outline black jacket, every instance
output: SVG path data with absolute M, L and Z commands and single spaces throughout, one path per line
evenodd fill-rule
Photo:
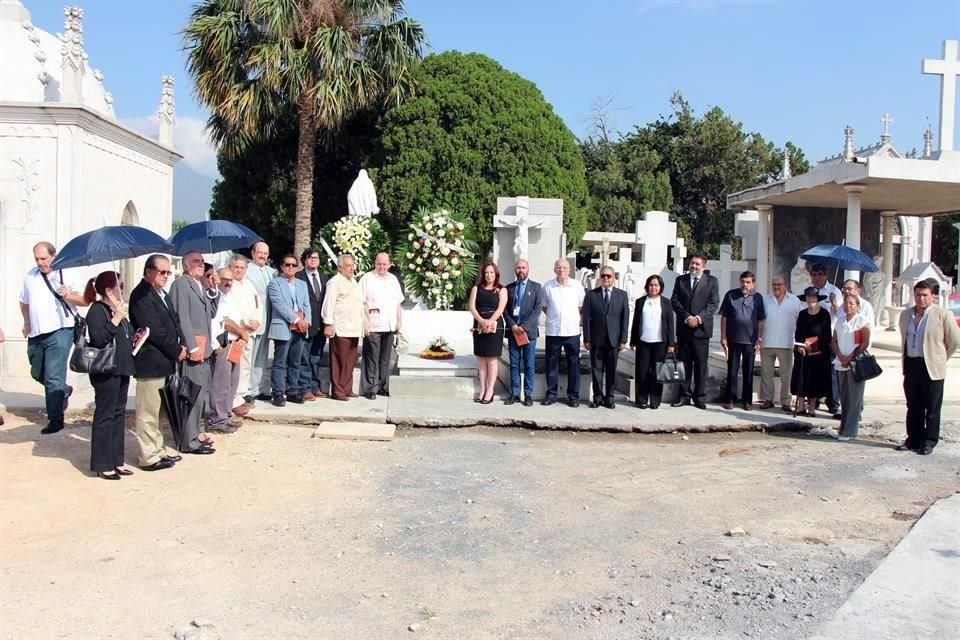
M 605 309 L 603 298 L 602 287 L 598 287 L 587 292 L 582 309 L 582 318 L 584 341 L 592 343 L 590 347 L 609 346 L 615 347 L 627 343 L 629 323 L 629 305 L 626 291 L 615 287 L 611 288 L 609 309 Z
M 300 279 L 307 283 L 312 320 L 307 335 L 310 339 L 323 330 L 323 325 L 321 317 L 321 310 L 328 278 L 324 273 L 318 270 L 317 273 L 320 284 L 320 291 L 315 293 L 312 279 L 308 279 L 306 270 L 302 269 L 295 274 L 295 277 Z
M 676 344 L 676 317 L 670 300 L 660 296 L 661 315 L 660 322 L 662 338 L 667 347 L 674 347 Z M 630 340 L 630 344 L 634 346 L 639 346 L 643 329 L 643 307 L 648 296 L 642 296 L 636 300 Z
M 676 316 L 677 336 L 678 340 L 689 339 L 711 339 L 713 332 L 713 318 L 718 309 L 719 303 L 719 287 L 717 278 L 706 273 L 702 275 L 696 291 L 692 291 L 692 281 L 689 273 L 676 279 L 674 286 L 671 300 Z M 703 323 L 695 328 L 690 328 L 685 321 L 692 316 L 700 316 Z
M 141 280 L 131 293 L 129 305 L 131 322 L 135 329 L 149 327 L 150 334 L 146 342 L 135 357 L 136 378 L 163 378 L 173 373 L 175 363 L 184 342 L 178 317 L 172 307 L 164 303 L 160 297 L 145 280 Z
M 122 321 L 120 325 L 115 326 L 111 320 L 113 313 L 109 306 L 104 302 L 98 301 L 90 305 L 86 316 L 87 328 L 89 335 L 89 345 L 98 348 L 102 348 L 116 338 L 116 345 L 115 357 L 116 369 L 112 375 L 119 376 L 130 376 L 134 374 L 134 362 L 132 354 L 132 341 L 133 329 L 127 320 Z

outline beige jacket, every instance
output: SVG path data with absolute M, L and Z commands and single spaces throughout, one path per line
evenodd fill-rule
M 924 331 L 923 350 L 923 357 L 931 380 L 941 380 L 945 378 L 947 361 L 957 350 L 960 345 L 960 330 L 952 313 L 948 310 L 933 304 L 929 309 Z M 899 319 L 899 327 L 903 349 L 903 356 L 906 357 L 906 342 L 907 328 L 911 315 L 914 311 L 914 307 L 909 307 L 901 312 Z

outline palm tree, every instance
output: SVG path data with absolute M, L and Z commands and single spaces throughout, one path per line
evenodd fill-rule
M 204 0 L 195 6 L 183 35 L 188 64 L 199 99 L 212 111 L 207 125 L 214 142 L 227 154 L 235 155 L 252 142 L 270 138 L 284 116 L 294 111 L 298 121 L 297 185 L 294 236 L 294 249 L 298 254 L 310 244 L 315 150 L 318 134 L 329 135 L 352 113 L 372 106 L 375 102 L 398 103 L 413 91 L 411 70 L 421 57 L 426 38 L 420 24 L 406 16 L 402 0 Z

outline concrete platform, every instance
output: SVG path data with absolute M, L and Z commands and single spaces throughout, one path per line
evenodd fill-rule
M 312 437 L 324 439 L 351 440 L 389 441 L 393 439 L 395 432 L 395 426 L 391 424 L 364 422 L 322 422 L 315 430 Z
M 810 640 L 901 640 L 907 638 L 956 638 L 960 625 L 960 495 L 954 495 L 934 503 L 879 566 L 837 611 L 834 617 Z

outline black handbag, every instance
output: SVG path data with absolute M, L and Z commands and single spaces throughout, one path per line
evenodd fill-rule
M 850 363 L 853 373 L 853 377 L 856 382 L 862 382 L 873 379 L 881 375 L 883 370 L 877 362 L 875 357 L 867 352 L 863 352 Z
M 84 330 L 75 344 L 73 353 L 70 359 L 69 366 L 72 371 L 80 373 L 97 374 L 112 374 L 116 369 L 116 337 L 109 343 L 101 348 L 93 347 L 88 345 L 86 332 Z
M 663 362 L 657 363 L 656 368 L 656 379 L 658 383 L 665 384 L 682 382 L 685 378 L 685 369 L 683 363 L 678 361 L 673 353 L 667 353 Z

